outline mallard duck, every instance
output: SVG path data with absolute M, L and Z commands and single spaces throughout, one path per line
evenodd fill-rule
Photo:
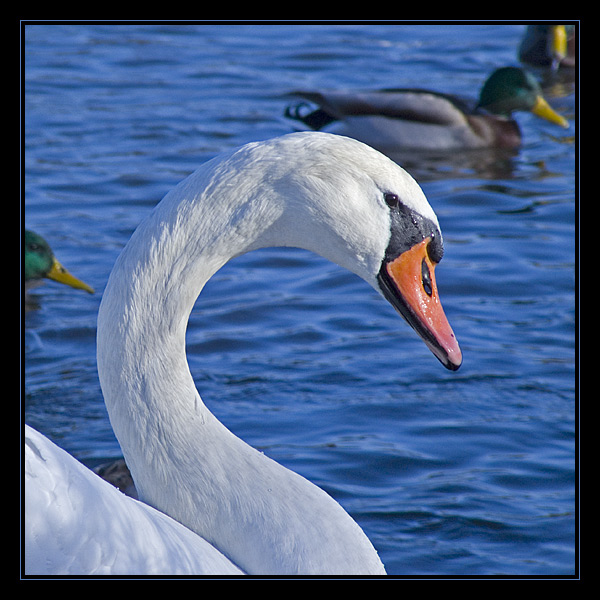
M 494 147 L 501 148 L 515 148 L 521 146 L 521 132 L 511 113 L 517 111 L 528 111 L 557 125 L 568 128 L 568 121 L 552 109 L 543 97 L 540 86 L 532 75 L 517 67 L 504 67 L 495 71 L 484 84 L 477 105 L 452 96 L 424 89 L 392 89 L 373 92 L 312 92 L 298 91 L 293 94 L 318 104 L 319 108 L 307 114 L 301 114 L 307 103 L 287 108 L 285 113 L 287 117 L 300 121 L 312 129 L 320 130 L 326 127 L 328 131 L 352 137 L 383 151 L 403 149 L 442 150 Z
M 575 66 L 575 27 L 571 25 L 529 25 L 519 48 L 519 57 L 520 61 L 529 65 L 540 67 L 546 67 L 550 66 L 554 68 L 562 67 L 571 68 Z
M 24 239 L 24 271 L 26 288 L 27 290 L 39 284 L 44 277 L 67 285 L 77 289 L 81 289 L 94 294 L 94 289 L 69 273 L 59 262 L 55 257 L 53 252 L 48 243 L 39 235 L 26 229 Z

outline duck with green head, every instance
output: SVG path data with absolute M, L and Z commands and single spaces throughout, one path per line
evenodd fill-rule
M 77 289 L 81 289 L 94 294 L 94 289 L 69 273 L 59 262 L 55 257 L 53 252 L 48 243 L 39 235 L 26 229 L 24 239 L 24 271 L 26 290 L 37 285 L 45 278 L 50 279 Z
M 568 121 L 552 109 L 543 97 L 540 85 L 532 75 L 517 67 L 504 67 L 495 71 L 482 86 L 478 102 L 469 102 L 450 95 L 423 89 L 391 89 L 373 92 L 297 92 L 293 94 L 318 105 L 317 109 L 302 115 L 305 103 L 286 110 L 286 116 L 295 119 L 316 130 L 326 130 L 357 139 L 382 151 L 405 149 L 428 150 L 447 150 L 489 148 L 518 148 L 522 142 L 521 130 L 511 114 L 518 111 L 528 111 L 561 127 L 568 127 Z

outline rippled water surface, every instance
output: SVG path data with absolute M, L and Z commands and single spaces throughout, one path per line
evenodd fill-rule
M 571 575 L 576 570 L 575 401 L 575 92 L 565 81 L 547 90 L 553 105 L 572 122 L 567 131 L 522 113 L 517 117 L 524 134 L 523 149 L 511 156 L 398 157 L 421 184 L 439 218 L 445 241 L 445 257 L 436 272 L 445 310 L 463 349 L 464 365 L 455 373 L 446 371 L 394 311 L 363 280 L 305 251 L 272 248 L 240 257 L 218 272 L 197 301 L 188 330 L 189 364 L 201 394 L 210 409 L 238 436 L 327 490 L 355 517 L 377 548 L 390 575 Z M 516 64 L 522 25 L 173 25 L 30 25 L 25 28 L 25 225 L 47 238 L 61 262 L 97 290 L 94 296 L 50 282 L 33 292 L 37 307 L 24 316 L 24 411 L 26 420 L 88 465 L 121 455 L 103 404 L 95 363 L 96 313 L 112 264 L 137 225 L 168 190 L 206 160 L 233 146 L 290 132 L 296 127 L 282 116 L 292 90 L 424 86 L 473 97 L 488 74 L 499 65 Z

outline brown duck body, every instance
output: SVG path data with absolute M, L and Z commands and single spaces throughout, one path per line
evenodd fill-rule
M 527 111 L 563 127 L 569 127 L 566 119 L 554 111 L 544 99 L 539 83 L 532 75 L 517 67 L 504 67 L 494 71 L 482 86 L 478 102 L 469 102 L 453 96 L 423 89 L 393 89 L 371 92 L 342 91 L 324 92 L 297 92 L 293 94 L 318 105 L 316 110 L 303 114 L 304 104 L 286 111 L 286 116 L 300 121 L 314 130 L 324 129 L 358 139 L 384 152 L 409 149 L 433 151 L 491 148 L 514 149 L 521 145 L 521 135 L 519 127 L 511 114 L 516 111 Z
M 313 129 L 330 131 L 355 138 L 379 149 L 388 149 L 397 147 L 430 150 L 469 148 L 518 148 L 521 144 L 521 133 L 517 122 L 512 118 L 489 113 L 469 105 L 467 101 L 448 95 L 420 89 L 393 89 L 371 92 L 298 92 L 294 94 L 318 105 L 318 109 L 304 115 L 300 114 L 303 105 L 296 107 L 295 112 L 288 110 L 287 116 L 301 121 Z

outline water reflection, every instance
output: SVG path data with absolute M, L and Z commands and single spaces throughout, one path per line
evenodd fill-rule
M 386 150 L 385 154 L 409 172 L 420 182 L 448 179 L 480 178 L 485 179 L 501 179 L 510 178 L 515 170 L 515 159 L 519 154 L 518 150 L 489 148 L 490 149 L 470 150 L 454 152 L 409 151 L 401 149 Z

